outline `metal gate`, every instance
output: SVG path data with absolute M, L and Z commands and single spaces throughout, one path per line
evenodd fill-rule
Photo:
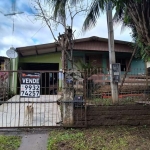
M 10 127 L 11 128 L 16 127 L 14 128 L 23 127 L 56 127 L 63 126 L 62 119 L 62 105 L 58 105 L 58 101 L 57 100 L 61 97 L 62 83 L 62 76 L 63 76 L 62 72 L 56 71 L 29 71 L 25 70 L 27 71 L 7 71 L 7 73 L 9 80 L 5 87 L 1 85 L 0 89 L 2 94 L 2 91 L 7 91 L 7 95 L 6 92 L 1 96 L 0 103 L 0 128 L 6 128 Z M 85 126 L 86 124 L 85 106 L 83 102 L 81 107 L 74 107 L 74 115 L 75 121 L 73 126 Z M 33 87 L 34 83 L 30 83 L 33 81 L 29 80 L 25 84 L 21 81 L 23 73 L 28 73 L 28 75 L 32 75 L 29 77 L 34 78 L 32 73 L 38 73 L 36 72 L 40 73 L 40 80 L 39 84 L 40 90 L 40 96 L 35 94 Z M 25 88 L 26 93 L 21 94 L 22 90 L 22 88 Z M 5 81 L 0 78 L 1 84 L 2 85 Z M 82 118 L 82 123 L 81 124 L 80 118 Z M 74 102 L 75 101 L 71 102 L 74 106 Z M 81 117 L 81 115 L 84 115 L 84 117 Z M 37 87 L 39 86 L 34 86 Z

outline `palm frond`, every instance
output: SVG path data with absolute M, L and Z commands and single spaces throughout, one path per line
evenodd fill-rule
M 51 7 L 54 19 L 56 20 L 57 19 L 62 22 L 65 18 L 66 17 L 66 13 L 65 9 L 67 4 L 69 0 L 44 0 L 48 2 Z
M 82 31 L 84 32 L 89 29 L 90 29 L 95 26 L 99 17 L 101 13 L 103 13 L 106 7 L 105 7 L 107 0 L 93 0 L 92 4 L 91 5 L 87 14 L 87 16 L 84 22 L 82 27 Z
M 79 3 L 79 2 L 83 2 L 85 0 L 47 0 L 51 5 L 53 12 L 54 19 L 58 19 L 59 21 L 63 21 L 65 19 L 66 15 L 66 9 L 67 5 L 73 6 Z

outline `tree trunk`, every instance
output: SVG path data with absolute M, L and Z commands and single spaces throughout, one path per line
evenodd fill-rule
M 129 72 L 129 68 L 131 64 L 131 62 L 135 53 L 136 49 L 136 47 L 133 51 L 132 55 L 127 66 L 127 68 L 122 81 L 119 89 L 119 94 L 121 92 L 121 88 L 122 88 L 126 77 L 128 72 Z

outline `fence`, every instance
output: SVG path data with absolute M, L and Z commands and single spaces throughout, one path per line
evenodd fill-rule
M 76 100 L 72 101 L 71 96 L 71 87 L 66 88 L 68 91 L 68 95 L 66 100 L 61 99 L 62 93 L 63 87 L 62 89 L 63 83 L 63 73 L 58 71 L 34 71 L 26 70 L 24 71 L 3 71 L 3 73 L 7 72 L 9 74 L 9 78 L 10 84 L 4 87 L 1 81 L 1 89 L 2 97 L 0 101 L 0 128 L 24 127 L 55 127 L 62 126 L 62 120 L 66 113 L 68 117 L 67 108 L 72 106 L 72 109 L 81 108 L 83 109 L 84 102 L 77 104 L 79 95 Z M 79 86 L 77 81 L 74 85 L 75 89 L 82 94 L 82 99 L 84 90 L 83 89 L 83 84 Z M 68 71 L 66 81 L 68 86 L 72 81 L 70 77 L 70 73 Z M 8 91 L 7 94 L 3 91 Z M 72 112 L 72 117 L 75 117 Z M 69 123 L 73 120 L 68 120 Z M 66 110 L 64 113 L 62 109 Z M 78 74 L 75 74 L 74 77 L 76 76 Z
M 119 99 L 118 104 L 134 103 L 135 101 L 144 100 L 149 100 L 150 86 L 149 88 L 150 82 L 150 78 L 144 69 L 134 69 L 129 71 L 125 78 L 125 75 L 124 77 L 125 72 L 123 72 L 122 71 L 120 83 L 119 81 L 118 86 L 119 96 L 118 94 Z M 111 95 L 110 76 L 110 75 L 107 69 L 101 68 L 95 70 L 89 69 L 86 72 L 87 79 L 86 82 L 87 88 L 86 101 L 88 105 L 114 105 L 112 104 Z M 112 91 L 115 92 L 117 91 Z M 123 81 L 124 79 L 124 83 Z M 140 96 L 140 100 L 139 98 Z
M 150 111 L 150 77 L 148 73 L 147 75 L 145 69 L 134 69 L 128 73 L 125 79 L 124 81 L 124 78 L 124 73 L 126 72 L 122 72 L 121 77 L 121 81 L 118 83 L 119 95 L 118 94 L 119 99 L 118 103 L 114 105 L 112 102 L 111 98 L 111 94 L 110 77 L 108 70 L 103 68 L 104 69 L 98 68 L 100 69 L 93 70 L 91 69 L 85 70 L 86 78 L 85 77 L 86 85 L 86 113 L 82 112 L 82 114 L 80 109 L 75 109 L 75 114 L 80 114 L 76 119 L 75 117 L 75 122 L 77 122 L 77 124 L 84 124 L 86 117 L 86 125 L 88 126 L 111 125 L 150 125 L 150 119 L 149 121 Z M 124 83 L 121 87 L 123 79 Z M 141 104 L 143 105 L 138 105 Z
M 113 105 L 111 99 L 110 76 L 106 70 L 100 68 L 95 70 L 89 69 L 83 72 L 79 71 L 74 72 L 70 71 L 66 72 L 66 81 L 68 92 L 68 96 L 62 98 L 62 94 L 64 89 L 62 88 L 64 83 L 63 78 L 63 72 L 53 71 L 6 71 L 9 78 L 9 83 L 12 83 L 4 87 L 1 81 L 1 94 L 4 91 L 8 91 L 6 94 L 6 92 L 2 95 L 2 99 L 0 101 L 0 128 L 13 127 L 55 127 L 64 126 L 63 121 L 66 119 L 71 126 L 79 126 L 83 127 L 87 126 L 88 116 L 88 111 L 90 107 L 97 106 L 108 106 Z M 150 79 L 148 75 L 143 73 L 145 71 L 141 69 L 135 69 L 135 71 L 129 72 L 121 89 L 119 93 L 119 100 L 118 105 L 135 104 L 136 101 L 143 100 L 149 100 L 149 87 Z M 34 82 L 36 84 L 31 84 L 32 80 L 22 80 L 26 78 L 26 77 L 30 79 L 37 79 L 35 77 L 36 73 L 40 73 L 39 83 Z M 33 90 L 34 86 L 36 88 L 40 87 L 39 91 Z M 121 81 L 123 80 L 124 74 L 122 73 L 121 77 Z M 117 88 L 120 88 L 121 83 L 119 83 Z M 69 87 L 71 83 L 74 87 Z M 73 89 L 74 93 L 69 92 Z M 73 99 L 70 98 L 73 97 Z
M 1 92 L 5 90 L 5 91 L 9 91 L 7 95 L 6 92 L 2 97 L 1 101 L 0 102 L 0 128 L 7 127 L 28 127 L 55 126 L 60 126 L 60 124 L 56 124 L 61 121 L 61 115 L 59 106 L 57 104 L 57 99 L 59 99 L 60 95 L 57 95 L 57 90 L 59 90 L 58 81 L 59 72 L 41 71 L 36 72 L 40 74 L 39 83 L 34 83 L 30 81 L 36 81 L 35 71 L 27 71 L 23 72 L 15 71 L 7 71 L 10 77 L 10 82 L 9 86 L 5 87 L 1 83 Z

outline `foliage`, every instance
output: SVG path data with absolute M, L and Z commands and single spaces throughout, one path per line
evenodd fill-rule
M 74 62 L 74 70 L 80 71 L 83 78 L 84 76 L 85 78 L 85 74 L 86 72 L 86 76 L 89 77 L 93 74 L 102 73 L 103 73 L 103 68 L 102 67 L 97 65 L 98 64 L 94 64 L 95 61 L 89 62 L 90 63 L 85 63 L 83 59 L 79 59 L 75 64 Z
M 8 136 L 0 135 L 0 150 L 17 150 L 20 145 L 21 141 L 21 137 L 15 136 Z
M 95 105 L 97 105 L 108 106 L 113 105 L 112 100 L 108 98 L 108 99 L 103 98 L 105 99 L 99 98 L 94 98 L 93 101 Z
M 50 132 L 48 141 L 47 150 L 75 150 L 110 150 L 139 149 L 149 149 L 150 145 L 150 132 L 149 128 L 145 126 L 143 127 L 126 127 L 122 126 L 120 127 L 116 126 L 112 127 L 106 126 L 104 127 L 92 128 L 79 130 L 79 129 L 58 130 L 54 130 Z
M 150 22 L 149 18 L 150 16 L 150 1 L 148 0 L 132 0 L 124 1 L 124 2 L 120 0 L 121 3 L 117 5 L 116 6 L 116 11 L 117 9 L 114 19 L 114 21 L 118 23 L 119 22 L 121 22 L 123 24 L 123 28 L 125 26 L 131 28 L 132 32 L 131 35 L 135 43 L 135 48 L 137 49 L 135 57 L 143 57 L 141 58 L 147 61 L 150 55 L 150 30 L 149 26 Z
M 97 98 L 93 96 L 91 99 L 87 99 L 86 102 L 90 104 L 96 105 L 107 106 L 113 105 L 113 103 L 111 99 L 112 98 Z M 135 101 L 138 99 L 135 97 L 126 97 L 124 98 L 120 98 L 119 101 L 118 105 L 124 105 L 131 104 L 135 104 Z
M 67 73 L 66 71 L 66 75 L 67 79 L 72 80 L 83 81 L 83 78 L 85 78 L 85 73 L 87 78 L 88 77 L 89 77 L 93 74 L 101 73 L 103 72 L 102 67 L 98 66 L 93 64 L 93 62 L 85 63 L 83 59 L 77 59 L 79 60 L 75 63 L 73 63 L 73 69 L 70 69 Z

